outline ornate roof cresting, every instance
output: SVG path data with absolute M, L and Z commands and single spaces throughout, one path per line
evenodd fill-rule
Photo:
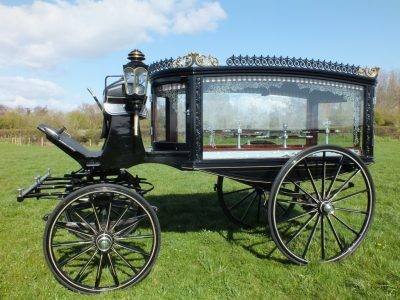
M 197 66 L 200 67 L 217 67 L 219 64 L 218 59 L 208 54 L 208 56 L 193 52 L 191 52 L 186 55 L 179 57 L 175 59 L 172 58 L 159 61 L 154 63 L 150 65 L 149 69 L 150 73 L 151 73 L 167 69 L 176 68 L 181 68 Z
M 210 67 L 214 66 L 214 67 L 218 66 L 218 60 L 210 55 L 206 56 L 198 53 L 192 52 L 191 52 L 186 55 L 181 57 L 176 58 L 173 62 L 172 65 L 173 68 L 188 67 L 190 67 L 196 65 L 200 67 Z
M 359 67 L 358 71 L 358 75 L 363 76 L 364 76 L 372 78 L 376 78 L 378 76 L 380 68 L 378 67 L 374 67 L 370 68 L 366 67 L 365 68 Z
M 286 69 L 300 69 L 332 72 L 336 73 L 353 75 L 363 77 L 375 79 L 379 73 L 379 67 L 374 67 L 370 68 L 353 65 L 334 62 L 331 61 L 297 58 L 270 56 L 243 56 L 241 55 L 237 56 L 233 55 L 226 60 L 226 65 L 232 67 L 270 67 Z M 149 70 L 150 74 L 167 69 L 191 67 L 217 67 L 219 64 L 218 60 L 210 55 L 203 55 L 193 52 L 191 52 L 186 55 L 175 59 L 172 58 L 159 61 L 150 65 Z
M 233 55 L 227 59 L 226 64 L 229 66 L 250 66 L 271 67 L 296 68 L 314 70 L 318 70 L 334 72 L 355 75 L 371 78 L 377 78 L 380 69 L 376 67 L 372 68 L 363 68 L 358 66 L 328 61 L 315 60 L 311 59 L 296 58 L 269 56 L 243 56 L 241 55 L 237 56 Z

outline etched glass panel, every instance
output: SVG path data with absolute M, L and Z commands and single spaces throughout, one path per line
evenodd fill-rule
M 166 98 L 161 97 L 157 97 L 156 100 L 156 107 L 155 118 L 156 116 L 155 123 L 155 128 L 154 132 L 156 133 L 155 136 L 155 140 L 158 141 L 165 141 L 166 137 L 166 114 L 165 116 L 166 109 L 165 111 L 166 105 Z
M 185 85 L 177 83 L 175 84 L 165 84 L 161 85 L 156 88 L 156 99 L 154 104 L 157 109 L 153 111 L 154 125 L 154 141 L 163 141 L 177 143 L 186 143 L 186 96 Z
M 291 156 L 307 147 L 319 144 L 334 144 L 360 151 L 361 143 L 362 119 L 364 92 L 363 86 L 318 79 L 295 77 L 273 76 L 226 76 L 222 77 L 207 77 L 203 79 L 203 159 L 224 158 L 257 158 Z

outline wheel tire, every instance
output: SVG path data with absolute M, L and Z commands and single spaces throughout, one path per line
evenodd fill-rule
M 312 147 L 303 151 L 289 160 L 280 171 L 273 184 L 268 205 L 268 218 L 271 235 L 280 251 L 291 261 L 297 264 L 303 265 L 312 261 L 327 262 L 338 261 L 353 253 L 364 239 L 373 220 L 375 201 L 375 190 L 371 175 L 362 160 L 353 152 L 338 146 L 323 145 Z M 277 222 L 275 214 L 277 202 L 290 202 L 277 197 L 282 197 L 280 191 L 284 182 L 289 182 L 295 186 L 293 173 L 305 182 L 309 182 L 308 189 L 303 185 L 300 189 L 303 193 L 304 199 L 296 204 L 298 209 L 304 209 L 300 214 L 287 218 L 281 222 Z M 354 180 L 361 180 L 358 186 L 366 188 L 351 194 L 343 195 L 345 191 L 355 187 Z M 313 244 L 314 237 L 320 235 L 320 249 Z M 300 238 L 308 228 L 310 229 L 305 242 L 299 242 Z M 358 209 L 338 207 L 340 201 L 346 205 L 352 205 Z M 314 259 L 307 259 L 306 255 L 310 256 L 311 248 L 316 251 Z M 298 229 L 299 223 L 306 215 L 308 219 Z M 357 215 L 366 215 L 361 220 Z M 328 243 L 332 246 L 330 250 L 326 247 Z M 343 229 L 339 235 L 337 228 Z M 318 225 L 320 230 L 316 236 Z M 348 221 L 343 222 L 345 216 Z M 342 193 L 341 198 L 336 196 Z M 349 225 L 350 220 L 355 222 Z M 290 229 L 295 231 L 289 234 Z M 362 174 L 361 178 L 355 176 Z M 358 229 L 353 229 L 356 224 Z M 347 178 L 342 180 L 341 176 Z M 305 207 L 310 207 L 306 211 Z M 314 226 L 310 226 L 314 222 Z M 332 224 L 336 224 L 336 228 Z
M 156 214 L 151 206 L 137 193 L 125 187 L 113 184 L 94 184 L 75 191 L 68 195 L 58 204 L 49 217 L 45 227 L 43 243 L 44 256 L 49 267 L 57 281 L 70 290 L 81 293 L 91 294 L 126 288 L 143 280 L 150 272 L 156 260 L 160 248 L 161 236 L 160 226 Z M 79 272 L 73 280 L 74 271 L 66 271 L 67 265 L 77 261 L 81 257 L 90 253 L 90 258 L 83 267 L 78 266 Z M 85 206 L 77 213 L 74 222 L 67 218 L 65 212 L 73 210 L 83 202 L 93 203 L 93 212 L 88 214 L 86 210 L 90 209 Z M 78 238 L 83 241 L 60 243 L 55 243 L 54 239 L 59 239 L 59 231 L 69 238 Z M 57 258 L 59 248 L 69 247 L 75 243 L 71 251 L 75 251 L 62 260 L 63 256 Z M 143 240 L 149 250 L 149 254 L 142 248 L 130 245 L 132 238 L 138 244 L 137 240 Z M 117 197 L 127 205 L 123 208 L 113 208 L 113 203 Z M 94 284 L 83 282 L 93 275 L 93 271 L 97 274 Z M 86 243 L 89 250 L 76 252 L 74 247 L 81 246 Z M 147 230 L 151 233 L 147 235 L 130 235 L 136 231 Z M 98 256 L 100 256 L 96 270 L 90 270 L 92 264 L 97 260 Z M 101 285 L 104 278 L 112 281 L 112 285 Z M 145 260 L 143 266 L 137 267 L 133 261 L 141 261 Z M 108 267 L 111 277 L 105 276 L 104 271 Z M 118 279 L 123 275 L 128 278 L 120 283 Z M 149 229 L 141 228 L 143 223 L 148 224 Z M 81 222 L 77 223 L 78 215 L 82 217 Z M 136 254 L 142 257 L 132 259 Z M 134 271 L 132 276 L 127 270 Z M 126 264 L 123 270 L 122 264 Z M 75 266 L 69 266 L 69 270 Z M 103 211 L 103 218 L 100 217 Z

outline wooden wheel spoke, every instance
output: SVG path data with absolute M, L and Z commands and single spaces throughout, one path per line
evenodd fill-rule
M 358 191 L 348 195 L 344 196 L 333 201 L 331 202 L 334 203 L 338 202 L 344 200 L 345 200 L 360 194 L 364 193 L 368 191 L 367 189 L 363 189 L 365 190 Z
M 72 233 L 76 233 L 75 234 L 87 236 L 89 238 L 91 238 L 93 235 L 82 231 L 77 229 L 78 228 L 83 227 L 87 228 L 86 224 L 82 223 L 72 222 L 65 222 L 59 221 L 56 223 L 56 227 L 64 229 Z
M 311 182 L 313 189 L 315 193 L 318 197 L 318 199 L 321 199 L 321 197 L 315 184 L 315 182 L 306 160 L 305 158 L 304 161 L 304 165 L 307 171 L 308 176 Z
M 112 258 L 110 254 L 111 253 L 107 253 L 107 257 L 110 265 L 109 264 L 110 268 L 110 272 L 113 278 L 114 282 L 116 286 L 119 286 L 119 280 L 116 272 L 115 267 L 113 263 Z
M 97 211 L 92 201 L 90 201 L 94 216 L 95 216 L 95 219 L 98 230 L 101 231 L 102 229 L 100 221 L 98 215 Z
M 316 203 L 318 204 L 320 202 L 316 199 L 310 194 L 306 191 L 299 185 L 291 179 L 288 180 L 292 182 L 290 183 L 292 183 L 301 191 Z
M 143 215 L 137 216 L 135 217 L 136 219 L 133 223 L 122 229 L 115 233 L 116 236 L 123 236 L 129 234 L 129 229 L 131 229 L 136 226 L 137 226 L 139 222 L 143 220 L 147 215 L 145 214 Z
M 278 200 L 276 203 L 283 212 L 286 210 Z
M 341 251 L 345 250 L 344 249 L 339 237 L 334 227 L 332 222 L 329 217 L 328 215 L 327 218 L 327 219 L 330 226 L 331 230 L 333 233 L 336 241 Z
M 334 184 L 335 183 L 340 172 L 343 164 L 344 158 L 344 156 L 342 155 L 339 162 L 338 167 L 334 176 L 331 181 L 326 193 L 326 197 L 329 198 Z
M 333 217 L 338 221 L 345 227 L 357 236 L 359 235 L 359 233 L 347 224 L 341 219 L 337 216 L 333 214 L 332 213 L 332 217 Z
M 362 211 L 360 210 L 347 208 L 337 207 L 335 205 L 335 210 L 338 210 L 352 213 L 365 214 L 366 216 L 367 212 L 366 211 Z
M 57 247 L 64 247 L 79 246 L 91 244 L 93 244 L 93 241 L 90 241 L 80 240 L 78 241 L 71 241 L 65 242 L 53 243 L 52 246 L 56 248 Z
M 323 154 L 323 162 L 322 175 L 321 190 L 321 194 L 322 198 L 325 198 L 325 189 L 326 173 L 326 151 L 324 151 Z
M 229 206 L 229 210 L 232 210 L 236 208 L 247 199 L 256 192 L 254 191 L 256 190 L 252 191 L 253 192 L 249 193 L 246 195 L 241 199 L 235 203 L 235 204 L 230 207 Z
M 135 267 L 124 258 L 115 248 L 112 248 L 112 251 L 116 253 L 119 258 L 128 266 L 133 270 L 133 271 L 135 275 L 138 271 L 136 267 Z
M 310 246 L 316 231 L 316 229 L 318 225 L 320 220 L 320 216 L 318 215 L 317 219 L 313 227 L 306 244 L 305 248 L 303 252 L 302 257 L 305 258 Z
M 310 216 L 309 218 L 300 228 L 297 232 L 290 237 L 286 242 L 286 244 L 288 244 L 295 240 L 308 225 L 315 217 L 318 213 L 317 212 Z
M 118 225 L 122 219 L 123 217 L 129 209 L 130 205 L 127 205 L 126 207 L 117 220 L 111 228 L 110 231 L 114 230 Z
M 247 216 L 249 212 L 251 207 L 255 201 L 255 199 L 259 196 L 256 194 L 250 202 L 247 207 L 245 211 L 245 212 L 241 218 L 241 221 L 243 221 Z
M 146 234 L 148 235 L 128 235 L 120 237 L 115 237 L 116 240 L 120 240 L 137 239 L 144 239 L 151 238 L 155 237 L 151 234 Z
M 102 275 L 103 266 L 104 254 L 102 254 L 101 253 L 100 258 L 96 273 L 95 286 L 95 288 L 98 288 L 100 284 Z
M 150 255 L 150 254 L 143 251 L 144 250 L 139 249 L 136 247 L 119 242 L 115 242 L 116 245 L 120 247 L 135 253 L 140 254 L 145 257 L 149 257 Z
M 303 206 L 316 207 L 316 205 L 311 203 L 297 201 L 293 201 L 282 199 L 276 199 L 278 205 L 278 203 L 282 203 L 293 204 Z
M 110 201 L 109 206 L 107 217 L 107 219 L 105 229 L 108 230 L 109 230 L 110 221 L 111 217 L 112 207 L 112 201 Z
M 59 261 L 59 266 L 62 267 L 66 265 L 74 260 L 79 257 L 93 249 L 96 246 L 92 245 L 84 249 L 73 256 L 67 259 L 60 262 Z
M 359 169 L 353 173 L 340 187 L 340 188 L 336 190 L 334 194 L 329 198 L 331 202 L 345 187 L 346 187 L 348 183 L 350 183 L 353 178 L 362 170 L 360 169 Z
M 321 223 L 320 227 L 321 233 L 321 257 L 324 261 L 326 256 L 325 249 L 325 238 L 324 221 L 324 215 L 321 215 Z
M 293 217 L 291 218 L 279 221 L 278 223 L 283 223 L 292 221 L 300 218 L 315 212 L 317 212 L 317 209 L 312 209 L 314 210 L 309 211 Z
M 93 260 L 96 255 L 97 255 L 98 251 L 97 249 L 86 263 L 80 270 L 77 275 L 76 275 L 74 279 L 75 281 L 79 281 L 82 276 L 90 264 Z
M 260 195 L 258 200 L 257 211 L 257 223 L 261 222 L 260 221 L 260 218 L 262 206 L 262 196 Z
M 73 213 L 84 223 L 96 234 L 97 234 L 97 230 L 94 229 L 87 220 L 82 217 L 77 211 L 73 210 Z

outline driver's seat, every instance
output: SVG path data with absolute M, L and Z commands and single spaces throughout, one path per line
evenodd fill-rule
M 91 151 L 89 150 L 74 139 L 66 132 L 64 126 L 62 129 L 58 130 L 44 124 L 40 124 L 37 128 L 41 131 L 46 134 L 47 139 L 49 140 L 59 148 L 76 160 L 84 167 L 94 167 L 100 165 L 100 160 L 103 151 Z

